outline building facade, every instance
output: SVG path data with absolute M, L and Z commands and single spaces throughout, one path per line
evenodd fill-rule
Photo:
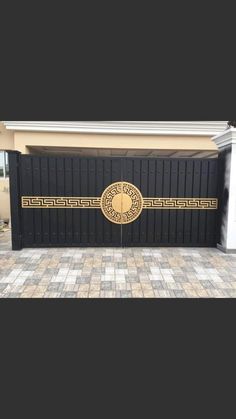
M 11 150 L 19 151 L 23 154 L 44 155 L 66 155 L 94 157 L 171 157 L 215 158 L 218 153 L 217 145 L 212 141 L 212 137 L 224 131 L 227 125 L 226 121 L 175 122 L 173 121 L 165 122 L 81 122 L 75 121 L 71 122 L 35 121 L 5 121 L 0 123 L 0 219 L 9 220 L 10 213 L 8 159 L 6 151 Z
M 11 212 L 13 216 L 15 248 L 60 245 L 122 245 L 126 246 L 161 245 L 212 246 L 216 244 L 217 234 L 219 156 L 223 155 L 216 139 L 228 132 L 227 121 L 143 122 L 104 122 L 3 121 L 0 126 L 0 219 L 10 220 L 9 166 L 10 160 L 11 194 Z

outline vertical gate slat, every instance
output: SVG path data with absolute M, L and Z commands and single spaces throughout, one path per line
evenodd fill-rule
M 163 186 L 164 166 L 164 161 L 161 159 L 157 159 L 156 162 L 156 180 L 155 185 L 156 183 L 155 189 L 155 193 L 154 197 L 158 197 L 159 198 L 163 197 Z M 156 244 L 160 244 L 162 239 L 162 234 L 163 224 L 162 226 L 163 211 L 158 209 L 159 210 L 154 210 L 155 214 L 155 242 Z
M 77 197 L 81 197 L 80 178 L 80 159 L 76 157 L 72 159 L 72 192 L 73 196 Z M 81 232 L 80 215 L 80 211 L 75 209 L 73 213 L 73 243 L 78 245 L 78 247 L 81 240 Z
M 203 160 L 201 166 L 201 170 L 200 191 L 200 197 L 205 198 L 209 197 L 208 196 L 208 176 L 209 160 Z M 199 210 L 199 237 L 198 239 L 200 244 L 204 245 L 207 241 L 206 236 L 206 210 Z
M 65 160 L 63 157 L 59 157 L 58 159 L 57 157 L 57 197 L 61 197 L 65 196 Z M 64 243 L 65 245 L 66 235 L 66 216 L 65 209 L 58 209 L 58 228 L 59 244 L 63 245 Z
M 179 159 L 178 170 L 178 182 L 177 197 L 181 198 L 185 198 L 186 196 L 186 160 L 184 159 Z M 177 212 L 177 234 L 176 243 L 179 245 L 183 245 L 184 239 L 184 232 L 185 212 L 187 210 L 178 209 Z
M 193 196 L 193 170 L 194 172 L 193 160 L 187 160 L 186 165 L 186 169 L 185 190 L 185 198 L 189 198 Z M 192 210 L 185 210 L 184 219 L 184 239 L 183 241 L 185 245 L 189 245 L 191 242 L 191 232 L 192 214 Z
M 155 160 L 153 159 L 149 159 L 148 162 L 149 165 L 148 170 L 148 179 L 147 192 L 147 196 L 154 197 L 155 195 L 155 180 L 156 182 L 155 176 L 155 167 L 156 169 Z M 152 245 L 155 241 L 155 227 L 154 229 L 155 223 L 155 210 L 148 210 L 147 213 L 147 242 Z
M 58 233 L 59 229 L 58 222 L 58 211 L 60 210 L 50 208 L 49 213 L 50 235 L 50 241 L 51 245 L 57 245 L 59 242 L 59 237 Z M 48 159 L 49 171 L 49 196 L 57 197 L 57 169 L 56 164 L 57 160 L 53 157 L 49 157 Z
M 109 186 L 112 182 L 112 178 L 111 167 L 112 167 L 111 160 L 104 159 L 104 176 L 105 188 Z M 107 220 L 105 220 L 104 227 L 104 243 L 108 245 L 111 241 L 112 233 L 112 223 Z
M 71 245 L 73 242 L 73 217 L 75 209 L 67 209 L 69 210 L 65 210 L 65 241 L 66 245 Z M 72 170 L 72 160 L 70 157 L 66 157 L 68 158 L 65 158 L 65 196 L 72 197 L 73 193 L 73 189 Z
M 36 196 L 42 196 L 41 185 L 41 170 L 40 157 L 33 156 L 32 159 L 32 171 L 33 191 L 33 195 Z M 34 241 L 36 245 L 38 245 L 42 244 L 42 209 L 35 209 L 33 210 L 34 220 Z
M 103 159 L 99 159 L 97 160 L 96 181 L 96 192 L 99 197 L 101 197 L 104 190 L 104 183 L 105 185 L 104 178 L 104 161 Z M 105 223 L 108 223 L 107 222 L 100 209 L 99 211 L 96 211 L 96 238 L 97 242 L 99 245 L 103 245 L 104 241 L 104 231 Z
M 42 196 L 49 196 L 49 170 L 48 159 L 47 157 L 43 157 L 39 160 L 41 160 L 41 192 Z M 49 222 L 50 220 L 50 210 L 46 209 L 42 209 L 42 241 L 43 245 L 48 246 L 50 243 L 50 226 Z
M 82 157 L 81 162 L 81 171 L 80 175 L 81 189 L 81 196 L 87 197 L 88 193 L 88 159 Z M 80 210 L 81 222 L 81 244 L 84 245 L 88 245 L 88 227 L 89 229 L 88 223 L 89 219 L 88 218 L 88 211 Z
M 165 159 L 167 160 L 164 160 L 164 172 L 163 193 L 163 198 L 167 198 L 170 197 L 170 181 L 171 177 L 170 174 L 171 164 L 169 159 Z M 164 244 L 168 244 L 169 242 L 169 216 L 170 210 L 165 209 L 167 210 L 161 210 L 163 211 L 162 222 L 162 243 Z
M 173 197 L 178 197 L 177 193 L 178 187 L 178 160 L 173 159 L 171 162 L 171 173 L 170 192 L 170 196 Z M 170 244 L 172 244 L 176 243 L 176 238 L 177 234 L 176 230 L 177 222 L 177 217 L 176 210 L 171 210 L 170 212 L 169 227 L 169 232 L 170 230 L 169 236 L 169 240 Z
M 206 220 L 206 242 L 209 246 L 213 246 L 216 242 L 217 238 L 217 219 L 218 211 L 214 211 L 211 210 L 207 211 Z M 209 162 L 208 181 L 208 197 L 213 198 L 217 197 L 218 193 L 218 170 L 217 161 L 215 160 L 210 160 Z
M 140 191 L 141 189 L 141 163 L 140 159 L 133 159 L 133 177 L 130 177 L 131 181 L 133 182 L 135 186 L 137 186 Z M 134 222 L 132 229 L 132 237 L 130 237 L 130 241 L 132 241 L 134 245 L 136 245 L 140 243 L 140 234 L 141 230 L 140 221 L 141 220 L 140 217 Z
M 88 196 L 95 197 L 97 192 L 96 191 L 96 172 L 95 174 L 96 168 L 95 159 L 90 159 L 89 162 L 88 169 L 89 173 L 88 190 Z M 96 241 L 96 234 L 95 236 L 96 228 L 96 218 L 95 212 L 97 212 L 98 211 L 94 209 L 90 209 L 88 214 L 89 218 L 89 233 L 88 231 L 89 239 L 89 243 L 93 246 Z
M 21 186 L 22 196 L 33 196 L 33 189 L 32 160 L 32 156 L 28 155 L 23 155 L 21 158 L 21 174 L 22 172 L 21 181 Z M 33 209 L 27 209 L 22 211 L 23 227 L 23 245 L 26 247 L 30 247 L 34 246 L 35 241 L 34 240 L 34 218 Z
M 148 196 L 148 160 L 146 159 L 142 159 L 141 162 L 141 185 L 140 189 L 143 196 Z M 145 245 L 147 242 L 147 240 L 148 218 L 147 211 L 143 211 L 140 218 L 140 240 L 141 244 Z
M 200 197 L 200 193 L 201 173 L 201 165 L 202 161 L 196 159 L 194 162 L 194 169 L 193 190 L 193 196 L 194 198 L 198 198 Z M 192 213 L 192 226 L 191 230 L 192 244 L 194 246 L 198 244 L 199 236 L 199 214 L 200 210 L 193 210 Z

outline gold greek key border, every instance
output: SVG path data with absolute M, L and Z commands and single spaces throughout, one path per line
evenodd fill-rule
M 214 198 L 143 198 L 144 203 L 143 208 L 146 209 L 175 209 L 173 210 L 182 209 L 189 209 L 212 210 L 218 210 L 218 199 Z
M 40 209 L 58 209 L 72 208 L 83 209 L 101 209 L 101 198 L 95 197 L 50 197 L 22 196 L 21 203 L 23 208 Z M 181 209 L 192 210 L 196 209 L 203 210 L 218 210 L 218 199 L 214 198 L 143 198 L 143 209 L 172 209 L 176 210 Z
M 97 209 L 101 209 L 101 198 L 85 197 L 38 197 L 22 196 L 22 208 L 36 208 L 34 209 L 41 208 L 56 208 L 60 209 L 66 208 Z

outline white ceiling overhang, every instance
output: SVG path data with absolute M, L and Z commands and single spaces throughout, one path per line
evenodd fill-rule
M 227 127 L 227 121 L 152 121 L 148 122 L 136 121 L 103 121 L 99 122 L 93 121 L 89 122 L 79 121 L 3 121 L 6 129 L 16 131 L 47 132 L 74 133 L 85 133 L 108 134 L 152 135 L 181 135 L 192 136 L 214 136 L 224 131 Z

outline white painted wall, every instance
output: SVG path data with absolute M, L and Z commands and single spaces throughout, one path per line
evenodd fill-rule
M 230 152 L 226 163 L 225 182 L 225 188 L 227 188 L 229 192 L 228 207 L 222 223 L 221 230 L 221 241 L 223 250 L 228 251 L 236 251 L 236 129 L 232 128 L 213 138 L 213 140 L 218 147 L 220 152 L 226 148 L 231 147 L 231 154 Z
M 229 249 L 236 249 L 236 144 L 234 144 L 233 146 L 232 144 L 231 161 L 230 179 L 229 190 L 229 196 L 228 215 L 227 238 L 226 248 Z

